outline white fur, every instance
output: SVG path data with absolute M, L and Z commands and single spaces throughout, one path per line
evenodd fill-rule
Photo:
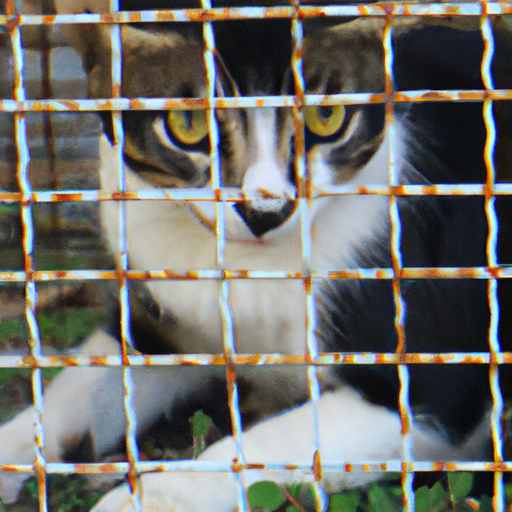
M 58 377 L 45 396 L 46 455 L 50 460 L 59 458 L 65 440 L 92 430 L 98 452 L 112 448 L 124 431 L 125 419 L 121 404 L 121 370 L 117 368 L 69 368 Z M 177 201 L 130 201 L 127 206 L 128 250 L 131 268 L 184 270 L 216 269 L 216 240 L 214 231 L 202 223 Z M 299 280 L 236 280 L 231 283 L 230 302 L 235 320 L 237 350 L 249 353 L 301 353 L 305 351 L 306 297 L 303 283 Z M 219 304 L 219 283 L 211 280 L 181 281 L 149 281 L 148 286 L 158 304 L 176 320 L 172 334 L 184 353 L 222 352 L 222 325 Z M 357 208 L 358 198 L 347 196 L 319 200 L 314 210 L 312 268 L 350 265 L 351 247 L 374 228 L 386 213 L 386 199 L 369 197 L 365 208 Z M 135 388 L 135 405 L 139 428 L 144 428 L 163 411 L 171 410 L 175 400 L 186 395 L 217 370 L 210 368 L 190 369 L 191 377 L 184 376 L 183 368 L 136 369 L 133 373 Z M 299 222 L 296 213 L 286 229 L 277 230 L 277 236 L 265 237 L 261 243 L 227 242 L 225 248 L 225 268 L 298 272 L 303 265 Z M 307 375 L 304 367 L 238 368 L 238 374 L 255 381 L 259 394 L 281 395 L 283 401 L 292 404 L 307 394 Z M 277 172 L 265 147 L 265 140 L 274 122 L 274 113 L 258 113 L 254 164 L 246 179 L 246 190 L 275 194 L 278 198 L 288 194 L 282 177 L 268 179 Z M 33 459 L 33 412 L 29 409 L 0 429 L 0 461 L 30 463 Z M 118 187 L 118 149 L 103 138 L 100 143 L 102 190 L 115 191 Z M 102 202 L 101 217 L 105 235 L 115 253 L 118 248 L 118 203 Z M 102 332 L 91 337 L 82 350 L 100 354 L 117 351 L 116 343 Z M 381 149 L 369 166 L 358 175 L 362 183 L 381 180 L 385 150 Z M 2 478 L 4 496 L 12 500 L 23 477 Z M 152 187 L 126 167 L 128 191 Z M 226 209 L 227 225 L 244 226 L 241 220 L 228 203 Z M 94 402 L 93 407 L 83 389 L 90 389 Z M 311 161 L 312 176 L 322 170 Z M 324 254 L 338 253 L 336 261 L 326 258 Z
M 249 113 L 251 120 L 251 143 L 244 158 L 251 163 L 245 171 L 241 188 L 243 194 L 251 200 L 251 207 L 261 211 L 278 210 L 285 205 L 287 199 L 292 199 L 295 195 L 294 187 L 287 180 L 288 166 L 288 161 L 279 161 L 278 154 L 278 143 L 276 129 L 276 113 L 274 109 L 263 108 Z M 256 238 L 233 208 L 233 204 L 227 204 L 224 209 L 225 219 L 225 233 L 227 240 L 235 242 L 245 241 L 257 243 Z M 216 219 L 215 203 L 198 202 L 188 203 L 184 206 L 213 232 Z M 290 220 L 274 232 L 269 233 L 263 238 L 267 241 L 272 238 L 281 237 L 288 231 L 290 225 L 296 226 L 298 216 L 294 216 L 294 221 Z M 197 154 L 189 153 L 190 157 L 197 161 Z
M 245 174 L 242 189 L 249 197 L 259 194 L 263 198 L 270 198 L 274 200 L 256 200 L 251 203 L 253 207 L 263 210 L 276 209 L 275 204 L 293 198 L 295 194 L 294 189 L 287 179 L 287 164 L 276 160 L 277 150 L 276 110 L 270 109 L 262 109 L 251 113 L 254 126 L 253 149 L 254 157 Z
M 358 461 L 365 462 L 385 462 L 403 460 L 400 419 L 397 415 L 383 408 L 369 404 L 350 388 L 340 388 L 334 392 L 324 393 L 317 403 L 319 430 L 319 447 L 323 464 L 338 464 L 341 470 L 325 474 L 321 484 L 326 491 L 331 492 L 366 484 L 376 479 L 379 473 L 365 472 L 344 472 L 345 463 Z M 206 510 L 210 512 L 232 512 L 237 507 L 237 483 L 233 474 L 226 472 L 184 474 L 171 472 L 143 475 L 140 481 L 141 499 L 144 512 L 190 512 Z M 308 403 L 283 414 L 270 418 L 244 433 L 242 450 L 247 463 L 307 464 L 312 467 L 315 442 L 312 404 Z M 477 458 L 482 455 L 475 445 L 456 450 L 441 439 L 413 427 L 412 434 L 414 460 L 436 460 L 445 461 L 469 456 Z M 123 485 L 111 493 L 94 508 L 94 512 L 136 511 L 127 485 Z M 303 480 L 299 474 L 288 471 L 249 469 L 244 472 L 243 476 L 246 487 L 259 480 L 270 480 L 282 483 L 290 483 Z M 200 456 L 200 460 L 231 462 L 237 455 L 233 438 L 226 438 L 209 448 Z
M 131 268 L 184 270 L 216 269 L 216 239 L 213 231 L 201 223 L 178 202 L 168 201 L 130 201 L 127 206 L 128 218 L 128 250 Z M 237 347 L 240 352 L 305 353 L 305 294 L 303 282 L 296 280 L 236 280 L 231 283 L 231 303 L 237 329 Z M 388 198 L 380 196 L 339 196 L 319 199 L 315 201 L 312 225 L 312 268 L 331 269 L 354 266 L 352 250 L 381 230 L 388 217 Z M 221 352 L 222 328 L 219 304 L 219 283 L 215 281 L 185 281 L 152 281 L 147 284 L 158 304 L 176 319 L 175 336 L 184 352 Z M 228 240 L 225 247 L 225 268 L 255 270 L 296 272 L 302 269 L 301 234 L 297 214 L 289 222 L 290 228 L 280 230 L 272 237 L 264 237 L 260 243 L 241 243 Z M 118 152 L 104 137 L 101 143 L 101 189 L 113 191 L 117 189 L 118 178 L 111 169 L 118 169 Z M 357 174 L 354 182 L 358 184 L 387 182 L 387 146 L 383 145 L 368 165 Z M 117 219 L 118 207 L 116 202 L 102 202 L 101 207 L 102 222 L 113 251 L 117 250 L 119 236 Z M 128 190 L 147 189 L 151 186 L 126 166 Z M 244 225 L 230 204 L 226 204 L 226 223 Z M 273 120 L 262 115 L 258 130 L 266 131 Z M 261 149 L 258 154 L 265 159 L 269 156 Z M 311 171 L 314 176 L 320 164 L 315 164 Z M 264 174 L 263 167 L 256 175 Z M 280 193 L 285 194 L 284 185 Z
M 121 370 L 117 368 L 68 368 L 58 377 L 45 396 L 46 455 L 51 460 L 60 457 L 64 440 L 92 430 L 99 452 L 113 447 L 124 431 L 125 419 L 121 404 Z M 215 231 L 202 223 L 177 201 L 128 201 L 127 206 L 128 250 L 131 268 L 185 270 L 217 269 Z M 282 280 L 235 280 L 231 282 L 230 304 L 234 315 L 237 351 L 250 353 L 305 353 L 306 295 L 302 280 Z M 320 450 L 323 462 L 341 464 L 349 461 L 402 459 L 399 416 L 385 409 L 371 405 L 350 389 L 342 388 L 322 395 L 318 402 Z M 312 269 L 333 269 L 354 266 L 353 251 L 386 228 L 388 216 L 388 198 L 379 196 L 338 196 L 313 201 L 312 232 Z M 161 308 L 174 319 L 170 334 L 184 353 L 222 352 L 222 322 L 219 304 L 220 283 L 212 280 L 153 280 L 146 285 Z M 236 481 L 231 473 L 144 474 L 141 486 L 144 512 L 208 510 L 212 512 L 231 512 L 237 503 Z M 312 404 L 308 403 L 260 423 L 243 434 L 243 451 L 247 462 L 268 462 L 311 463 L 314 447 Z M 228 203 L 225 207 L 228 230 L 224 263 L 226 268 L 298 272 L 303 267 L 299 217 L 298 212 L 273 236 L 264 237 L 260 242 L 232 241 L 229 236 L 244 224 Z M 218 369 L 211 367 L 166 367 L 133 369 L 135 389 L 134 406 L 140 430 L 148 425 L 164 411 L 172 411 L 175 402 L 207 382 Z M 256 397 L 271 396 L 291 405 L 307 394 L 307 368 L 298 366 L 237 368 L 237 374 L 255 384 Z M 29 409 L 0 429 L 0 461 L 30 463 L 33 459 L 33 410 Z M 415 457 L 419 460 L 479 457 L 483 434 L 475 434 L 473 451 L 466 446 L 456 451 L 438 437 L 415 426 L 412 431 Z M 258 154 L 265 164 L 252 169 L 246 179 L 247 189 L 284 196 L 288 191 L 279 177 L 265 186 L 267 173 L 276 171 L 263 149 Z M 355 175 L 353 182 L 360 185 L 387 182 L 387 147 L 385 143 L 365 168 Z M 101 184 L 103 190 L 117 191 L 118 150 L 103 139 L 101 143 Z M 118 248 L 118 206 L 116 202 L 101 202 L 101 218 L 106 237 L 114 253 Z M 325 475 L 323 484 L 330 490 L 366 483 L 378 477 L 376 473 L 353 474 L 341 471 Z M 133 511 L 127 486 L 122 486 L 105 497 L 94 512 Z M 227 438 L 206 450 L 201 459 L 230 461 L 235 454 L 233 440 Z M 82 350 L 102 354 L 117 350 L 116 343 L 103 332 L 92 336 Z M 246 471 L 244 477 L 247 484 L 263 477 L 290 482 L 292 473 Z M 0 479 L 4 496 L 11 500 L 16 497 L 21 478 L 4 475 Z M 314 182 L 323 182 L 329 171 L 313 158 L 308 164 Z M 126 167 L 128 190 L 137 190 L 152 187 Z M 263 113 L 259 124 L 261 137 L 271 121 Z

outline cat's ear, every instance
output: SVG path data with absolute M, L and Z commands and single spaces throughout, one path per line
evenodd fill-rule
M 180 57 L 188 49 L 193 53 L 193 44 L 177 33 L 167 33 L 163 34 L 144 30 L 127 25 L 121 25 L 122 54 L 122 96 L 152 96 L 157 95 L 144 90 L 144 86 L 150 86 L 147 80 L 147 73 L 145 80 L 143 68 L 163 68 L 167 63 L 168 69 L 172 69 L 172 61 Z M 79 26 L 71 38 L 70 43 L 81 56 L 83 67 L 88 76 L 88 96 L 92 98 L 110 97 L 112 93 L 111 79 L 112 45 L 113 32 L 111 25 L 100 24 Z
M 236 83 L 231 75 L 228 70 L 223 60 L 220 55 L 216 53 L 216 67 L 217 71 L 216 92 L 217 97 L 221 98 L 224 97 L 236 97 L 240 96 L 240 94 Z
M 307 87 L 309 91 L 332 94 L 343 92 L 383 92 L 385 88 L 384 59 L 383 39 L 386 28 L 386 20 L 379 18 L 360 18 L 318 30 L 306 35 L 304 47 L 304 67 Z M 443 27 L 456 31 L 470 31 L 479 30 L 477 18 L 466 17 L 426 18 L 405 17 L 393 20 L 393 46 L 407 45 L 411 34 L 429 27 Z
M 360 92 L 383 92 L 385 87 L 384 60 L 384 54 L 382 40 L 383 23 L 378 20 L 365 20 L 348 22 L 317 31 L 306 37 L 304 48 L 304 72 L 307 91 L 322 94 L 330 94 Z M 282 87 L 293 91 L 293 78 L 289 75 Z

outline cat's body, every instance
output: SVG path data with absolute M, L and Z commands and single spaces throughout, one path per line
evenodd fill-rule
M 225 217 L 223 259 L 219 265 L 215 204 L 171 201 L 129 201 L 126 206 L 129 264 L 135 269 L 267 271 L 284 273 L 392 267 L 390 201 L 387 195 L 327 195 L 302 204 L 297 196 L 293 154 L 294 121 L 291 109 L 218 110 L 221 185 L 240 189 L 249 197 L 245 203 L 221 203 Z M 396 105 L 395 139 L 385 127 L 384 105 L 305 108 L 307 168 L 313 192 L 333 184 L 388 185 L 389 140 L 394 142 L 399 184 L 486 182 L 484 158 L 485 129 L 479 104 Z M 222 314 L 232 315 L 237 353 L 307 353 L 307 281 L 294 279 L 234 279 L 229 281 L 229 312 L 221 312 L 221 281 L 214 279 L 152 280 L 132 288 L 133 340 L 145 352 L 222 353 L 227 349 Z M 395 365 L 342 365 L 319 368 L 322 395 L 318 402 L 318 446 L 323 464 L 403 458 L 402 424 L 397 411 L 400 386 Z M 417 460 L 486 459 L 489 455 L 491 398 L 487 365 L 410 365 L 410 402 L 415 422 L 411 429 L 413 458 Z M 308 399 L 308 367 L 300 365 L 236 366 L 244 427 L 253 426 L 241 437 L 246 462 L 309 463 L 316 450 L 313 408 Z M 126 179 L 128 191 L 160 187 L 202 187 L 210 184 L 207 131 L 203 114 L 177 113 L 181 121 L 165 112 L 124 112 Z M 489 310 L 486 281 L 466 279 L 400 280 L 407 352 L 488 352 Z M 399 198 L 404 267 L 486 267 L 487 222 L 483 197 Z M 314 281 L 316 336 L 319 351 L 350 352 L 394 352 L 397 348 L 395 297 L 390 279 Z M 98 457 L 114 449 L 124 434 L 121 369 L 66 369 L 46 395 L 47 458 L 59 458 L 65 439 L 91 432 Z M 289 21 L 225 22 L 215 25 L 219 51 L 217 96 L 291 94 Z M 202 50 L 195 31 L 148 32 L 128 27 L 123 29 L 123 94 L 132 97 L 206 97 Z M 380 26 L 347 24 L 308 33 L 303 53 L 306 93 L 383 92 L 384 74 Z M 482 88 L 478 72 L 483 48 L 479 33 L 432 27 L 407 34 L 396 49 L 398 88 Z M 135 411 L 139 430 L 146 429 L 164 413 L 171 417 L 183 401 L 208 398 L 215 383 L 224 381 L 226 368 L 215 366 L 168 367 L 133 369 Z M 143 510 L 211 510 L 229 512 L 237 505 L 237 487 L 233 473 L 177 474 L 173 472 L 143 476 Z M 79 43 L 92 97 L 110 96 L 108 32 L 86 28 Z M 0 459 L 27 462 L 32 461 L 30 410 L 1 428 Z M 108 118 L 101 146 L 101 188 L 108 191 L 118 190 L 119 153 Z M 113 254 L 119 249 L 118 203 L 101 203 L 102 229 Z M 409 57 L 427 55 L 432 36 L 448 46 L 437 68 L 422 61 L 430 76 L 407 66 Z M 323 483 L 329 490 L 363 484 L 379 475 L 345 472 L 324 473 Z M 231 462 L 237 454 L 231 436 L 204 451 L 201 459 Z M 104 354 L 115 351 L 115 338 L 101 331 L 86 341 L 84 352 Z M 110 494 L 95 511 L 130 510 L 128 489 L 123 487 Z M 510 204 L 498 201 L 502 231 L 510 227 Z M 448 73 L 446 65 L 459 57 L 461 40 L 466 58 L 457 73 Z M 502 236 L 499 248 L 500 262 L 511 262 L 510 248 Z M 254 469 L 243 472 L 246 484 L 269 475 Z M 283 482 L 300 478 L 284 471 L 269 476 Z M 4 477 L 4 494 L 14 497 L 17 486 Z M 501 322 L 502 344 L 509 343 L 506 321 Z M 511 291 L 500 286 L 501 299 Z M 312 242 L 306 243 L 303 222 Z M 510 86 L 510 75 L 500 87 Z M 284 414 L 271 415 L 298 406 Z

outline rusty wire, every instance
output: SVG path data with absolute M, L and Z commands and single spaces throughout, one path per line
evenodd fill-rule
M 310 396 L 314 404 L 321 394 L 316 370 L 319 366 L 345 364 L 390 364 L 398 366 L 400 383 L 399 409 L 402 425 L 403 461 L 357 462 L 322 464 L 318 438 L 318 421 L 315 411 L 316 453 L 311 465 L 266 464 L 267 468 L 297 472 L 308 481 L 319 482 L 322 471 L 401 471 L 405 510 L 414 511 L 413 471 L 495 471 L 493 507 L 496 512 L 502 512 L 504 505 L 503 472 L 512 471 L 512 462 L 504 461 L 501 419 L 503 400 L 498 379 L 498 365 L 512 363 L 512 353 L 501 352 L 497 330 L 499 311 L 496 280 L 512 278 L 512 267 L 497 263 L 496 246 L 499 227 L 494 204 L 497 195 L 512 195 L 512 183 L 495 183 L 493 156 L 496 140 L 496 126 L 492 111 L 493 101 L 512 101 L 512 90 L 495 90 L 490 69 L 495 44 L 488 16 L 512 14 L 512 2 L 479 2 L 407 4 L 397 3 L 332 6 L 321 7 L 302 5 L 296 0 L 287 7 L 212 8 L 210 0 L 202 0 L 202 9 L 118 12 L 117 1 L 111 0 L 111 14 L 39 15 L 16 15 L 12 0 L 6 0 L 6 16 L 0 15 L 0 24 L 7 27 L 12 40 L 15 84 L 13 99 L 0 100 L 0 111 L 14 113 L 19 192 L 0 192 L 0 203 L 19 203 L 22 208 L 24 271 L 0 271 L 0 282 L 25 284 L 27 321 L 30 335 L 30 355 L 26 357 L 0 356 L 0 368 L 31 368 L 35 410 L 35 464 L 5 464 L 3 470 L 35 471 L 38 477 L 39 509 L 46 512 L 46 473 L 128 474 L 136 504 L 139 508 L 136 474 L 147 471 L 233 471 L 240 484 L 239 506 L 241 511 L 248 511 L 241 469 L 262 468 L 245 461 L 241 446 L 242 428 L 234 370 L 237 365 L 307 365 Z M 298 191 L 302 236 L 302 270 L 298 272 L 265 272 L 224 268 L 224 204 L 248 199 L 241 191 L 222 187 L 218 147 L 219 136 L 214 113 L 217 108 L 293 107 L 296 132 L 294 160 L 298 182 L 306 184 Z M 198 461 L 147 462 L 139 460 L 135 434 L 136 420 L 131 405 L 133 392 L 130 371 L 133 365 L 221 365 L 227 368 L 228 393 L 238 457 L 233 463 Z M 408 397 L 408 364 L 489 364 L 493 407 L 491 422 L 495 461 L 457 462 L 417 462 L 412 459 L 410 432 L 412 420 Z M 43 403 L 41 369 L 47 367 L 86 366 L 123 366 L 124 402 L 127 418 L 128 462 L 101 464 L 47 463 L 44 456 Z M 487 169 L 486 184 L 426 185 L 399 185 L 395 164 L 394 103 L 465 101 L 483 102 L 483 116 L 487 132 L 484 158 Z M 112 111 L 119 154 L 119 192 L 90 190 L 34 191 L 28 178 L 29 155 L 25 112 Z M 121 119 L 122 110 L 163 110 L 184 108 L 206 108 L 209 122 L 212 188 L 208 190 L 175 190 L 127 191 L 122 160 L 124 134 Z M 217 355 L 187 354 L 157 356 L 128 354 L 127 346 L 130 342 L 129 320 L 130 314 L 128 281 L 151 279 L 213 279 L 221 282 L 219 301 L 223 325 L 223 352 Z M 391 135 L 389 142 L 389 184 L 378 186 L 336 186 L 318 191 L 311 188 L 305 166 L 303 106 L 353 104 L 384 103 Z M 112 59 L 112 98 L 92 100 L 27 100 L 24 87 L 23 50 L 20 34 L 20 26 L 79 24 L 85 23 L 111 23 Z M 485 49 L 481 67 L 484 90 L 465 91 L 395 91 L 393 85 L 393 51 L 391 40 L 394 18 L 403 16 L 430 17 L 473 17 L 479 21 Z M 121 40 L 119 23 L 203 21 L 208 94 L 204 99 L 172 98 L 121 98 Z M 471 278 L 487 280 L 490 313 L 489 352 L 479 353 L 413 354 L 404 352 L 404 309 L 399 282 L 404 279 Z M 328 95 L 305 95 L 302 68 L 302 18 L 345 16 L 378 17 L 387 19 L 383 41 L 387 87 L 384 93 L 359 93 Z M 403 268 L 400 249 L 400 224 L 397 197 L 416 195 L 484 195 L 489 229 L 486 266 L 470 268 Z M 36 315 L 38 283 L 58 280 L 119 280 L 120 288 L 122 354 L 108 356 L 75 355 L 43 356 Z M 126 203 L 141 200 L 192 201 L 216 201 L 217 266 L 215 270 L 191 269 L 129 270 L 126 232 Z M 297 92 L 295 96 L 215 98 L 215 45 L 211 21 L 258 18 L 291 18 L 293 47 L 292 69 Z M 315 340 L 315 300 L 312 291 L 314 283 L 324 279 L 391 279 L 394 291 L 398 345 L 395 353 L 320 353 Z M 310 202 L 319 196 L 342 195 L 389 195 L 392 232 L 392 268 L 331 270 L 311 268 Z M 118 201 L 120 238 L 116 270 L 82 270 L 56 271 L 36 270 L 33 261 L 33 234 L 32 205 L 39 203 L 112 201 Z M 306 291 L 306 311 L 307 353 L 299 355 L 271 354 L 241 354 L 236 351 L 233 316 L 229 301 L 231 281 L 238 279 L 297 279 L 303 281 Z M 316 488 L 317 510 L 323 510 L 326 502 L 322 492 Z
M 238 486 L 238 503 L 240 512 L 248 512 L 249 508 L 243 474 L 239 469 L 246 464 L 242 448 L 242 421 L 239 404 L 239 394 L 235 371 L 235 365 L 232 358 L 236 353 L 235 327 L 233 313 L 230 302 L 231 282 L 224 277 L 225 263 L 225 245 L 226 241 L 225 222 L 225 210 L 223 202 L 216 201 L 215 208 L 216 260 L 217 269 L 223 276 L 220 281 L 219 302 L 222 326 L 223 352 L 226 363 L 226 378 L 228 402 L 232 426 L 232 433 L 236 448 L 236 455 L 229 469 L 235 476 Z M 216 94 L 216 82 L 217 72 L 215 58 L 215 41 L 213 25 L 209 20 L 203 24 L 203 39 L 205 48 L 203 57 L 206 71 L 207 103 L 207 119 L 209 130 L 210 152 L 210 173 L 213 191 L 220 190 L 222 186 L 222 179 L 221 164 L 218 150 L 220 137 L 215 115 L 214 98 Z M 201 4 L 204 9 L 212 9 L 211 0 L 201 0 Z
M 317 360 L 318 350 L 315 332 L 316 324 L 316 306 L 311 275 L 312 244 L 311 233 L 312 186 L 310 177 L 306 170 L 306 155 L 304 131 L 305 82 L 303 72 L 303 55 L 304 33 L 300 13 L 300 0 L 291 1 L 294 10 L 291 24 L 292 46 L 292 53 L 291 66 L 296 94 L 296 106 L 292 109 L 294 124 L 294 166 L 298 187 L 298 207 L 300 214 L 301 245 L 302 255 L 302 271 L 306 302 L 305 306 L 306 320 L 304 327 L 306 331 L 306 342 L 307 356 L 313 362 Z M 313 485 L 316 509 L 320 512 L 327 509 L 327 497 L 319 485 L 323 470 L 320 447 L 318 410 L 317 403 L 321 396 L 318 368 L 312 364 L 307 369 L 309 395 L 312 405 L 312 417 L 314 437 L 314 451 L 312 455 Z
M 491 357 L 490 372 L 490 383 L 493 402 L 491 417 L 491 427 L 494 457 L 495 462 L 499 463 L 503 461 L 504 447 L 503 434 L 501 420 L 504 408 L 504 404 L 499 382 L 498 367 L 498 356 L 500 349 L 498 333 L 499 307 L 497 280 L 493 278 L 488 280 L 488 296 L 490 315 L 489 338 L 489 345 Z M 493 189 L 496 178 L 496 171 L 493 158 L 496 142 L 496 127 L 492 109 L 492 100 L 486 99 L 483 103 L 483 116 L 487 134 L 484 150 L 484 159 L 487 171 L 487 188 L 488 192 L 485 197 L 485 208 L 488 222 L 487 255 L 487 262 L 490 267 L 497 263 L 498 221 L 495 206 L 495 197 L 493 193 Z M 481 66 L 482 80 L 486 90 L 494 90 L 494 83 L 491 70 L 492 59 L 494 52 L 494 37 L 485 4 L 482 3 L 481 32 L 484 43 L 484 51 Z M 494 485 L 493 506 L 494 512 L 503 512 L 505 503 L 503 473 L 496 470 L 494 474 Z
M 126 448 L 129 470 L 125 473 L 132 492 L 132 496 L 136 510 L 141 510 L 140 491 L 137 476 L 137 465 L 139 461 L 139 454 L 136 436 L 137 419 L 135 415 L 133 404 L 134 389 L 130 362 L 128 358 L 128 347 L 133 345 L 130 328 L 130 301 L 129 284 L 126 272 L 129 267 L 129 261 L 127 231 L 127 203 L 123 201 L 118 201 L 118 210 L 119 247 L 116 255 L 116 267 L 118 276 L 119 290 L 118 294 L 120 310 L 121 353 L 123 372 L 122 376 L 123 388 L 123 407 L 126 418 Z M 110 29 L 111 53 L 111 95 L 113 99 L 121 97 L 122 79 L 122 51 L 121 28 L 119 24 L 113 24 Z M 124 132 L 122 122 L 122 112 L 116 111 L 112 113 L 113 133 L 118 155 L 118 191 L 123 192 L 127 191 L 126 174 L 123 160 L 124 146 Z M 109 0 L 109 12 L 119 12 L 119 0 Z
M 398 406 L 401 424 L 402 444 L 402 483 L 404 507 L 406 512 L 413 512 L 415 508 L 415 497 L 413 487 L 413 474 L 409 468 L 413 460 L 412 451 L 412 437 L 411 433 L 412 417 L 409 400 L 409 371 L 407 366 L 403 364 L 397 365 L 399 381 L 399 396 Z M 387 131 L 388 157 L 388 178 L 390 187 L 399 185 L 399 173 L 396 165 L 397 155 L 395 112 L 393 97 L 395 89 L 395 82 L 393 69 L 394 59 L 394 52 L 392 40 L 393 34 L 393 19 L 388 15 L 383 33 L 385 84 L 385 92 L 386 96 L 385 111 Z M 395 308 L 395 330 L 397 334 L 397 341 L 396 354 L 403 354 L 405 350 L 405 305 L 401 293 L 401 283 L 399 277 L 403 267 L 401 251 L 401 225 L 397 195 L 390 195 L 389 210 L 391 233 L 391 248 L 393 277 L 391 281 Z
M 351 5 L 312 6 L 304 5 L 295 6 L 294 1 L 292 6 L 266 7 L 236 7 L 192 9 L 137 11 L 96 14 L 87 13 L 81 14 L 31 15 L 14 14 L 0 17 L 0 24 L 5 25 L 9 23 L 28 25 L 47 25 L 104 23 L 109 24 L 132 23 L 173 22 L 185 22 L 194 21 L 199 22 L 220 21 L 234 19 L 293 18 L 297 13 L 300 18 L 329 17 L 403 17 L 407 16 L 422 17 L 480 17 L 482 13 L 482 3 L 478 2 L 416 3 L 388 2 Z M 512 5 L 508 2 L 485 2 L 486 8 L 485 12 L 487 16 L 512 14 Z
M 16 173 L 21 195 L 20 207 L 23 230 L 23 236 L 22 240 L 26 278 L 24 282 L 26 303 L 25 312 L 29 334 L 29 344 L 31 356 L 37 358 L 41 356 L 41 338 L 36 315 L 37 301 L 37 289 L 36 284 L 29 276 L 34 268 L 33 254 L 34 248 L 34 231 L 30 198 L 32 188 L 28 174 L 28 167 L 30 159 L 26 118 L 24 113 L 15 113 L 14 118 L 14 130 L 17 159 Z M 32 373 L 32 385 L 34 409 L 34 441 L 35 459 L 32 468 L 36 474 L 38 483 L 39 507 L 41 512 L 47 512 L 46 487 L 46 461 L 44 453 L 44 439 L 43 416 L 44 412 L 43 399 L 43 385 L 41 369 L 34 366 Z M 26 96 L 24 80 L 24 63 L 21 30 L 19 26 L 15 26 L 10 29 L 11 42 L 13 51 L 14 85 L 13 97 L 17 100 L 24 100 Z M 14 1 L 10 0 L 5 3 L 6 12 L 14 12 Z

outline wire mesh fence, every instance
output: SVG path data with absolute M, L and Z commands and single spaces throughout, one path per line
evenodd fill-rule
M 512 7 L 511 2 L 411 3 L 328 5 L 298 0 L 285 4 L 231 6 L 203 0 L 200 8 L 174 9 L 170 1 L 158 10 L 121 11 L 117 1 L 111 0 L 104 13 L 55 14 L 43 6 L 6 0 L 0 24 L 4 29 L 0 58 L 5 72 L 1 79 L 0 122 L 0 208 L 3 243 L 0 276 L 2 287 L 0 321 L 2 391 L 20 393 L 12 377 L 17 369 L 30 370 L 34 420 L 34 458 L 31 464 L 3 464 L 3 472 L 29 472 L 37 477 L 32 489 L 38 500 L 38 510 L 85 510 L 90 505 L 80 501 L 74 509 L 59 508 L 48 501 L 48 475 L 126 475 L 135 497 L 139 493 L 137 474 L 155 471 L 229 471 L 237 477 L 239 510 L 249 510 L 243 471 L 259 470 L 261 465 L 245 460 L 242 447 L 243 425 L 237 367 L 307 367 L 308 396 L 313 405 L 314 457 L 309 463 L 281 464 L 269 462 L 267 468 L 297 473 L 315 489 L 313 509 L 328 510 L 328 498 L 319 485 L 322 474 L 335 471 L 400 473 L 403 509 L 418 510 L 413 474 L 442 471 L 494 472 L 492 509 L 501 512 L 507 507 L 505 478 L 512 468 L 505 450 L 508 437 L 507 414 L 499 379 L 499 366 L 512 363 L 512 353 L 503 349 L 497 325 L 504 313 L 498 295 L 498 281 L 512 278 L 512 267 L 498 258 L 499 219 L 495 207 L 496 198 L 512 195 L 512 167 L 496 169 L 497 135 L 502 135 L 493 106 L 512 100 L 512 90 L 496 87 L 492 70 L 497 20 L 507 26 Z M 233 109 L 261 109 L 267 107 L 292 109 L 294 126 L 293 160 L 300 222 L 300 269 L 231 268 L 226 245 L 226 207 L 249 199 L 239 188 L 224 186 L 216 112 Z M 237 455 L 231 463 L 199 460 L 150 460 L 141 440 L 137 441 L 137 419 L 133 410 L 133 369 L 142 366 L 217 366 L 225 369 L 229 412 Z M 322 462 L 315 405 L 321 396 L 320 368 L 338 365 L 377 365 L 396 365 L 400 382 L 399 405 L 402 433 L 402 460 Z M 416 461 L 412 454 L 412 413 L 409 403 L 409 367 L 420 364 L 488 365 L 493 404 L 490 417 L 494 459 L 489 461 Z M 122 367 L 123 405 L 126 416 L 126 455 L 103 462 L 54 462 L 45 457 L 44 389 L 52 375 L 44 372 L 71 366 Z M 405 184 L 399 178 L 396 105 L 439 102 L 475 102 L 481 104 L 486 131 L 484 158 L 487 174 L 485 183 Z M 167 111 L 186 108 L 206 110 L 209 142 L 210 187 L 205 188 L 164 188 L 136 189 L 127 183 L 124 164 L 126 136 L 122 121 L 123 112 Z M 336 105 L 384 105 L 388 129 L 387 184 L 313 186 L 307 168 L 304 107 Z M 218 298 L 223 342 L 216 353 L 142 354 L 134 351 L 130 327 L 132 283 L 218 281 Z M 405 348 L 405 309 L 400 287 L 405 279 L 485 279 L 490 316 L 488 352 L 410 353 Z M 207 91 L 204 98 L 123 96 L 122 27 L 128 25 L 170 23 L 201 23 Z M 402 262 L 400 197 L 451 196 L 484 197 L 487 226 L 486 265 L 470 267 L 409 267 Z M 360 18 L 383 21 L 385 90 L 336 94 L 307 94 L 303 74 L 304 23 L 312 19 Z M 395 86 L 393 34 L 399 20 L 446 22 L 459 30 L 480 30 L 484 48 L 481 68 L 482 90 L 397 90 Z M 217 87 L 218 63 L 214 23 L 266 18 L 290 20 L 293 94 L 266 96 L 219 96 Z M 398 344 L 394 352 L 323 352 L 316 339 L 316 285 L 325 280 L 385 280 L 392 281 Z M 153 202 L 214 203 L 215 264 L 208 268 L 131 268 L 129 262 L 128 205 Z M 314 200 L 333 196 L 383 196 L 389 198 L 392 265 L 384 268 L 326 268 L 312 262 L 312 212 Z M 232 284 L 247 280 L 292 281 L 304 283 L 305 353 L 247 353 L 237 347 L 237 328 L 232 302 Z M 110 94 L 99 99 L 86 98 L 86 79 L 77 54 L 65 45 L 60 30 L 88 24 L 106 25 L 110 40 Z M 104 283 L 115 283 L 120 316 L 120 353 L 70 353 L 68 349 L 106 321 L 98 296 Z M 117 182 L 112 191 L 101 188 L 98 179 L 100 123 L 95 113 L 112 113 L 112 133 L 117 153 Z M 118 253 L 106 257 L 99 235 L 98 203 L 115 204 Z M 468 500 L 466 505 L 484 509 L 482 503 Z M 15 409 L 6 405 L 5 420 Z M 509 140 L 503 153 L 512 153 Z

